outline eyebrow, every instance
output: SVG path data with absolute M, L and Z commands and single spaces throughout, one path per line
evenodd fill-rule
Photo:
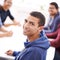
M 27 19 L 24 20 L 27 21 Z
M 34 22 L 29 21 L 30 24 L 31 22 L 34 26 Z M 27 22 L 27 19 L 24 20 Z
M 25 20 L 27 20 L 26 18 Z

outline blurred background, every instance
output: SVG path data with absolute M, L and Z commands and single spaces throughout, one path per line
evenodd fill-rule
M 28 12 L 35 11 L 39 11 L 43 13 L 45 15 L 46 19 L 46 23 L 45 26 L 48 22 L 48 18 L 49 14 L 48 11 L 50 1 L 51 2 L 57 2 L 58 4 L 59 5 L 60 4 L 60 0 L 13 0 L 13 3 L 11 8 L 10 9 L 12 14 L 15 18 L 17 20 L 21 23 L 21 27 L 17 26 L 12 26 L 5 28 L 8 30 L 12 30 L 13 32 L 13 36 L 12 37 L 8 37 L 0 38 L 0 56 L 4 56 L 9 57 L 5 55 L 5 52 L 10 49 L 14 51 L 14 50 L 17 51 L 21 51 L 24 47 L 23 43 L 25 42 L 26 38 L 27 37 L 23 35 L 23 30 L 22 26 L 23 28 L 23 24 L 25 17 L 30 13 Z M 46 60 L 53 60 L 55 49 L 52 47 L 51 47 L 48 49 L 47 56 Z M 4 0 L 0 0 L 0 5 L 3 5 Z M 7 16 L 8 21 L 4 22 L 6 23 L 9 23 L 10 20 Z M 59 7 L 60 7 L 60 6 L 59 6 Z

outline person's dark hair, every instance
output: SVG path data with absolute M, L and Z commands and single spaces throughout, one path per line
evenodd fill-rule
M 59 8 L 57 3 L 55 2 L 51 2 L 50 5 L 54 5 L 57 10 Z
M 40 12 L 38 12 L 34 11 L 30 13 L 30 15 L 35 17 L 39 19 L 39 26 L 44 26 L 45 22 L 45 16 Z
M 3 1 L 6 2 L 6 0 Z
M 7 0 L 3 0 L 5 1 Z
M 7 0 L 4 0 L 5 3 Z

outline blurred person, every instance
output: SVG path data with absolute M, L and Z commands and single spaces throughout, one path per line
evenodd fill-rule
M 46 33 L 48 33 L 55 32 L 57 29 L 58 24 L 60 24 L 60 16 L 59 7 L 57 3 L 55 2 L 51 2 L 49 6 L 49 15 L 50 13 L 49 21 L 46 27 L 44 28 Z
M 7 26 L 16 25 L 20 25 L 20 23 L 15 20 L 13 16 L 12 16 L 10 11 L 9 8 L 10 8 L 12 4 L 12 0 L 4 0 L 4 3 L 2 7 L 0 4 L 0 12 L 2 24 L 7 27 Z M 14 22 L 10 24 L 5 24 L 4 22 L 6 21 L 7 16 L 11 17 L 9 18 Z
M 52 40 L 50 40 L 50 45 L 53 47 L 55 47 L 55 52 L 54 59 L 52 60 L 60 60 L 60 25 L 59 23 L 57 30 L 55 32 L 51 33 L 46 33 L 46 34 L 48 38 L 52 38 Z
M 15 60 L 46 60 L 47 49 L 49 48 L 50 44 L 47 38 L 43 29 L 44 27 L 45 22 L 45 18 L 43 14 L 39 12 L 35 11 L 31 12 L 25 20 L 24 24 L 23 25 L 23 34 L 27 36 L 27 41 L 23 44 L 25 45 L 25 49 L 23 51 L 19 52 L 14 51 L 10 50 L 7 51 L 6 54 L 11 56 L 15 56 Z
M 50 19 L 48 24 L 47 27 L 44 28 L 45 29 L 46 34 L 47 34 L 48 38 L 55 38 L 54 40 L 50 41 L 51 46 L 54 46 L 57 49 L 58 46 L 58 51 L 60 49 L 60 47 L 59 47 L 60 45 L 58 43 L 60 39 L 59 36 L 60 36 L 60 33 L 59 33 L 59 28 L 57 28 L 60 23 L 60 12 L 59 12 L 59 7 L 58 4 L 56 2 L 51 2 L 49 7 L 49 14 L 50 14 L 50 18 L 49 18 Z M 60 56 L 59 52 L 58 54 L 56 54 L 58 52 L 55 50 L 55 56 L 54 56 L 54 60 L 60 60 L 59 58 L 56 58 L 57 56 L 59 57 Z M 58 45 L 59 45 L 59 46 Z M 57 47 L 56 46 L 57 46 Z

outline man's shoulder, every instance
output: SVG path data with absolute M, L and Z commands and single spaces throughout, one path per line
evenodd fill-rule
M 60 13 L 55 19 L 56 22 L 60 21 Z
M 36 47 L 30 47 L 29 49 L 28 47 L 28 52 L 39 52 L 40 50 L 40 48 Z
M 60 11 L 59 14 L 55 17 L 58 19 L 60 19 Z

